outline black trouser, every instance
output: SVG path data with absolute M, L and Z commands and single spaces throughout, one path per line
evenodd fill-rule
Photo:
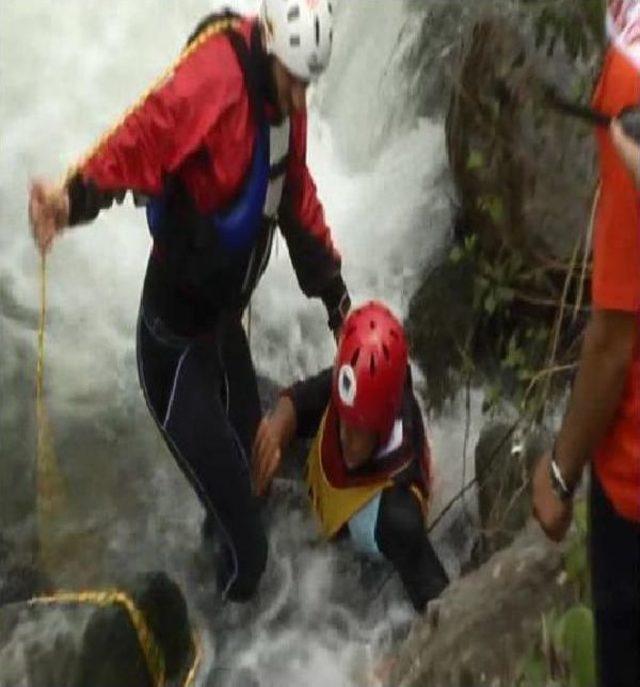
M 137 338 L 139 376 L 148 406 L 170 450 L 199 497 L 208 515 L 223 538 L 226 567 L 221 569 L 221 583 L 225 595 L 234 600 L 246 600 L 254 593 L 266 564 L 268 542 L 260 519 L 258 501 L 252 492 L 250 476 L 251 448 L 261 413 L 256 380 L 247 339 L 238 317 L 222 318 L 213 334 L 195 338 L 177 337 L 170 332 L 161 320 L 144 311 L 142 307 Z
M 415 609 L 422 612 L 429 601 L 439 596 L 448 584 L 448 577 L 427 535 L 423 512 L 416 498 L 407 486 L 396 485 L 383 491 L 375 531 L 376 542 L 381 552 L 394 566 Z
M 626 519 L 617 514 L 593 473 L 591 489 L 590 528 L 590 546 L 593 601 L 596 629 L 596 656 L 598 672 L 598 684 L 602 687 L 638 687 L 640 683 L 640 524 Z

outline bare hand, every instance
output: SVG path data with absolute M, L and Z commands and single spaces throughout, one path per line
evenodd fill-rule
M 269 417 L 265 417 L 261 422 L 257 431 L 253 449 L 253 461 L 254 483 L 257 495 L 262 496 L 267 490 L 280 465 L 282 457 L 282 450 L 280 437 L 274 426 L 273 420 Z
M 40 250 L 43 254 L 49 249 L 54 238 L 69 222 L 69 197 L 65 187 L 51 184 L 36 179 L 30 184 L 29 215 L 33 236 Z
M 553 489 L 549 469 L 551 458 L 551 452 L 547 452 L 540 459 L 534 469 L 532 484 L 533 490 L 533 513 L 548 538 L 556 542 L 560 542 L 566 534 L 571 523 L 573 506 L 572 501 L 562 501 Z
M 610 126 L 610 132 L 611 138 L 618 154 L 632 176 L 637 186 L 640 186 L 640 146 L 624 132 L 623 128 L 619 120 L 613 120 Z

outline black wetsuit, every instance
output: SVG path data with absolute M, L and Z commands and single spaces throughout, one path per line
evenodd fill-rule
M 415 457 L 404 470 L 393 477 L 393 486 L 383 489 L 375 529 L 375 541 L 381 553 L 392 563 L 399 575 L 414 607 L 422 612 L 428 601 L 438 596 L 448 584 L 448 578 L 427 536 L 424 515 L 420 504 L 411 489 L 411 485 L 419 485 L 424 493 L 428 493 L 429 485 L 423 483 L 425 478 L 420 468 L 420 458 L 424 452 L 426 441 L 421 413 L 413 392 L 409 374 L 402 406 L 401 415 L 403 422 L 403 443 L 396 451 L 410 452 Z M 315 376 L 293 385 L 285 393 L 292 400 L 296 412 L 298 437 L 312 439 L 317 433 L 331 396 L 332 370 L 328 369 Z M 360 471 L 373 468 L 365 465 Z M 393 460 L 394 455 L 390 453 L 389 460 Z

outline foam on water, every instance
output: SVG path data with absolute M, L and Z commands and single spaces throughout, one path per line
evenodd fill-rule
M 150 242 L 141 213 L 127 203 L 104 214 L 91 225 L 74 230 L 57 243 L 49 261 L 49 320 L 47 344 L 47 390 L 61 462 L 75 505 L 68 522 L 98 542 L 81 562 L 69 560 L 65 579 L 102 580 L 123 566 L 133 570 L 164 568 L 182 584 L 205 635 L 208 684 L 310 685 L 361 685 L 374 657 L 378 657 L 413 616 L 395 580 L 374 595 L 389 569 L 361 562 L 346 547 L 320 544 L 301 495 L 290 484 L 278 490 L 283 502 L 271 508 L 271 558 L 259 598 L 245 607 L 221 606 L 211 584 L 212 570 L 198 573 L 200 507 L 160 440 L 144 406 L 135 371 L 134 332 L 140 287 Z M 9 422 L 12 412 L 31 407 L 38 291 L 38 262 L 27 228 L 26 187 L 33 174 L 54 177 L 139 95 L 179 50 L 197 19 L 212 8 L 205 0 L 166 3 L 159 0 L 114 0 L 104 3 L 5 0 L 0 35 L 2 153 L 0 163 L 0 377 L 15 384 L 3 408 L 10 431 L 17 435 L 26 429 Z M 335 241 L 343 254 L 344 274 L 356 303 L 372 297 L 384 299 L 402 316 L 424 265 L 446 242 L 450 218 L 442 124 L 417 118 L 400 57 L 417 37 L 404 3 L 351 0 L 339 6 L 334 60 L 323 82 L 310 95 L 309 160 Z M 251 343 L 258 369 L 281 384 L 330 364 L 335 346 L 326 328 L 324 307 L 301 296 L 282 239 L 252 303 Z M 435 506 L 443 504 L 461 486 L 464 425 L 456 414 L 431 428 L 440 484 Z M 33 446 L 26 442 L 22 453 L 1 458 L 5 465 L 31 465 Z M 454 572 L 461 548 L 441 545 Z M 473 447 L 478 428 L 473 421 L 468 445 Z M 230 3 L 250 10 L 254 2 Z M 465 477 L 473 476 L 470 459 Z

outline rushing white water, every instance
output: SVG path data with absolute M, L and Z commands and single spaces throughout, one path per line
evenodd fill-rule
M 104 214 L 91 225 L 74 230 L 57 243 L 49 261 L 49 321 L 47 333 L 47 393 L 56 432 L 57 450 L 70 492 L 69 524 L 92 542 L 78 561 L 69 560 L 63 580 L 80 585 L 107 580 L 112 570 L 163 568 L 181 582 L 207 639 L 207 663 L 199 681 L 211 673 L 211 684 L 307 685 L 360 685 L 372 660 L 412 615 L 395 582 L 374 594 L 389 570 L 361 564 L 344 546 L 319 546 L 301 495 L 280 488 L 282 503 L 272 508 L 270 563 L 259 599 L 245 607 L 220 607 L 208 578 L 198 573 L 200 507 L 164 448 L 147 413 L 137 383 L 134 358 L 134 325 L 149 240 L 141 213 L 127 203 Z M 0 164 L 0 379 L 11 383 L 12 397 L 2 402 L 3 426 L 16 451 L 3 453 L 0 469 L 2 499 L 9 504 L 9 470 L 29 472 L 34 444 L 23 436 L 30 432 L 39 264 L 27 227 L 26 188 L 32 175 L 54 178 L 160 74 L 196 22 L 212 6 L 208 1 L 116 0 L 106 3 L 3 0 L 0 41 L 2 152 Z M 355 301 L 382 297 L 403 316 L 421 269 L 446 240 L 450 218 L 442 125 L 416 117 L 402 70 L 402 53 L 418 38 L 403 1 L 343 0 L 338 12 L 334 60 L 324 80 L 310 96 L 309 160 L 335 241 L 343 254 L 344 273 Z M 321 304 L 305 300 L 297 287 L 283 240 L 252 303 L 251 343 L 258 369 L 283 384 L 329 364 L 334 350 Z M 439 479 L 434 512 L 461 486 L 465 425 L 454 415 L 430 428 Z M 452 572 L 464 543 L 449 541 L 444 526 L 436 539 Z M 6 525 L 18 526 L 23 498 L 0 508 Z M 471 451 L 478 429 L 474 419 L 469 432 L 466 478 L 472 477 Z M 249 11 L 253 1 L 229 3 Z

